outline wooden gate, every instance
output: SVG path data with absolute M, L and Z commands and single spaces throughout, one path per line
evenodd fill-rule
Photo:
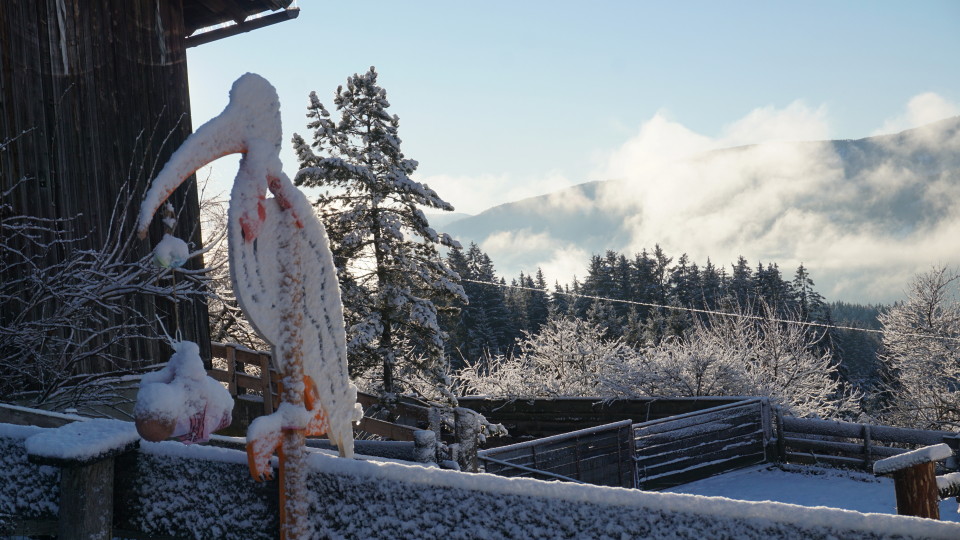
M 509 477 L 521 476 L 549 480 L 556 480 L 631 488 L 635 487 L 633 425 L 631 420 L 622 421 L 568 433 L 480 451 L 477 457 L 486 465 L 486 472 Z
M 731 404 L 659 420 L 635 424 L 637 487 L 644 489 L 664 489 L 739 468 L 768 461 L 768 449 L 774 441 L 769 402 L 763 398 L 754 398 Z

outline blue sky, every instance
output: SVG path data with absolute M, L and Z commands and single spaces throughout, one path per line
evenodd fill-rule
M 305 132 L 307 95 L 314 90 L 331 110 L 334 92 L 351 75 L 375 65 L 399 122 L 404 153 L 421 164 L 414 178 L 427 183 L 460 212 L 474 214 L 494 206 L 593 180 L 621 179 L 593 202 L 552 196 L 541 211 L 587 205 L 621 215 L 628 240 L 619 244 L 579 246 L 527 230 L 504 231 L 476 240 L 506 277 L 542 268 L 550 282 L 584 275 L 589 255 L 611 249 L 631 254 L 658 243 L 669 253 L 729 265 L 741 255 L 753 263 L 777 261 L 787 274 L 803 262 L 828 298 L 855 301 L 888 301 L 898 298 L 912 276 L 937 264 L 960 265 L 955 239 L 960 229 L 960 207 L 935 226 L 889 238 L 872 230 L 843 228 L 796 201 L 826 197 L 830 206 L 861 203 L 857 185 L 837 185 L 837 156 L 770 145 L 720 170 L 690 170 L 682 158 L 714 149 L 764 142 L 861 138 L 910 128 L 960 114 L 960 1 L 700 1 L 643 2 L 639 1 L 331 2 L 300 0 L 300 18 L 188 50 L 194 126 L 221 112 L 232 82 L 245 71 L 260 73 L 278 87 L 286 136 Z M 213 167 L 211 192 L 228 192 L 237 160 L 223 158 Z M 869 181 L 891 187 L 909 179 L 888 176 L 894 169 L 873 171 Z M 298 167 L 289 145 L 281 155 L 291 177 Z M 960 190 L 950 187 L 943 200 L 960 200 Z M 526 253 L 525 263 L 510 263 L 517 253 Z
M 476 2 L 328 2 L 301 0 L 299 19 L 191 49 L 188 56 L 194 121 L 197 126 L 223 109 L 231 82 L 245 71 L 259 72 L 277 87 L 282 102 L 285 135 L 305 131 L 304 111 L 308 93 L 314 89 L 329 108 L 335 88 L 353 74 L 375 65 L 400 123 L 406 156 L 420 161 L 419 176 L 462 211 L 475 213 L 495 204 L 590 180 L 605 179 L 607 159 L 657 115 L 700 135 L 721 140 L 730 127 L 758 110 L 776 113 L 793 105 L 820 123 L 816 131 L 797 129 L 794 138 L 823 134 L 833 138 L 861 138 L 889 126 L 908 127 L 907 104 L 915 96 L 931 92 L 943 99 L 948 114 L 960 98 L 960 1 L 889 2 L 835 1 L 777 2 L 504 1 Z M 215 166 L 215 177 L 233 177 L 230 164 Z M 759 142 L 771 134 L 762 130 L 737 142 Z M 297 169 L 291 150 L 283 155 L 288 172 Z M 789 126 L 780 126 L 775 137 L 790 138 Z

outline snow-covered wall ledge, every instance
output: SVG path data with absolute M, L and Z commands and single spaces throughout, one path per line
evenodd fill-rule
M 755 503 L 716 498 L 505 478 L 482 474 L 474 475 L 418 466 L 342 459 L 321 451 L 310 455 L 311 513 L 318 537 L 369 538 L 691 538 L 960 538 L 960 524 L 896 516 L 811 508 L 775 503 Z M 277 533 L 276 483 L 258 484 L 249 479 L 244 452 L 216 447 L 142 442 L 140 450 L 117 459 L 117 532 L 127 529 L 151 534 L 191 538 L 275 538 Z M 0 477 L 0 512 L 56 515 L 56 473 L 27 464 L 22 439 L 40 429 L 0 425 L 3 468 Z
M 0 423 L 0 536 L 15 517 L 21 520 L 43 520 L 56 519 L 58 510 L 60 475 L 59 469 L 55 467 L 31 464 L 28 460 L 25 441 L 28 437 L 48 430 L 39 427 L 13 425 Z

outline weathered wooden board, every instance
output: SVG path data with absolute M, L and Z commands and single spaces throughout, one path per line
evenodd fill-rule
M 693 466 L 688 469 L 673 471 L 654 478 L 641 478 L 639 487 L 646 490 L 660 490 L 695 481 L 722 473 L 765 462 L 763 454 L 751 454 L 749 455 L 742 455 L 718 462 L 709 462 L 701 465 Z
M 665 452 L 653 453 L 638 452 L 636 457 L 638 466 L 652 467 L 659 464 L 676 462 L 682 459 L 705 460 L 705 456 L 711 452 L 727 448 L 735 448 L 743 452 L 763 452 L 763 443 L 762 432 L 754 428 L 754 431 L 733 437 L 727 437 L 722 432 L 714 433 L 712 438 L 703 438 L 695 444 Z

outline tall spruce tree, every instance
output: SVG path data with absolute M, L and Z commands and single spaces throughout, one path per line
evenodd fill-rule
M 366 73 L 350 76 L 345 87 L 338 87 L 333 101 L 341 118 L 335 123 L 315 94 L 311 92 L 307 115 L 314 139 L 308 144 L 299 134 L 292 139 L 302 168 L 295 180 L 296 185 L 321 188 L 315 206 L 326 227 L 337 264 L 348 327 L 349 353 L 353 373 L 380 367 L 383 392 L 390 394 L 408 389 L 403 380 L 404 374 L 439 381 L 444 337 L 437 321 L 437 302 L 467 299 L 457 276 L 438 254 L 437 245 L 452 247 L 459 245 L 451 238 L 432 229 L 420 207 L 449 211 L 454 209 L 426 185 L 410 179 L 419 164 L 402 153 L 398 133 L 399 118 L 386 112 L 390 105 L 384 89 L 377 85 L 377 73 L 372 66 Z

